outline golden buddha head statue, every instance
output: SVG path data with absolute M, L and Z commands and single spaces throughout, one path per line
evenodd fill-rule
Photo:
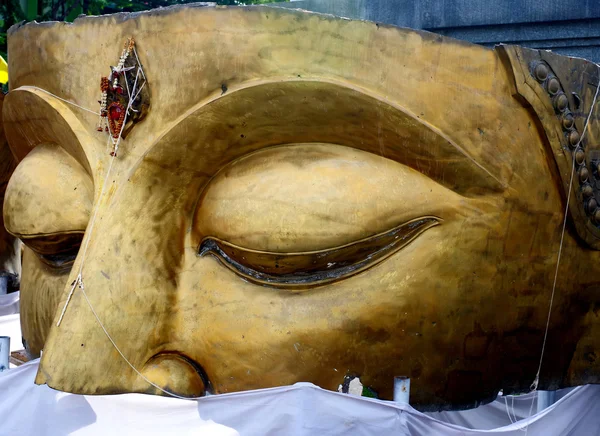
M 189 6 L 136 14 L 78 18 L 72 25 L 30 23 L 12 29 L 9 35 L 11 87 L 2 111 L 6 137 L 19 163 L 8 185 L 3 211 L 6 229 L 25 243 L 21 289 L 23 336 L 32 355 L 44 352 L 36 382 L 74 393 L 168 392 L 187 397 L 284 385 L 304 381 L 335 390 L 347 375 L 354 375 L 384 399 L 392 398 L 394 375 L 412 378 L 411 403 L 422 409 L 468 407 L 492 399 L 500 388 L 507 393 L 527 390 L 538 371 L 552 294 L 553 301 L 539 386 L 546 390 L 598 380 L 598 225 L 596 147 L 600 132 L 594 103 L 599 68 L 587 62 L 507 45 L 489 49 L 423 32 L 288 10 L 265 8 L 201 8 Z M 121 62 L 122 43 L 135 38 L 135 49 Z M 97 124 L 103 111 L 111 125 Z

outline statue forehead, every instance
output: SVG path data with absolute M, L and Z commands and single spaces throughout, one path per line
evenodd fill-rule
M 117 60 L 123 43 L 131 35 L 135 36 L 140 58 L 150 86 L 152 107 L 147 118 L 134 129 L 127 141 L 131 156 L 142 156 L 174 127 L 200 108 L 215 100 L 228 97 L 233 101 L 237 92 L 264 82 L 295 81 L 331 82 L 390 103 L 414 117 L 414 124 L 426 124 L 461 148 L 467 156 L 504 184 L 515 163 L 508 159 L 498 159 L 493 143 L 519 144 L 527 140 L 527 129 L 519 129 L 525 112 L 509 94 L 504 70 L 500 68 L 495 51 L 422 32 L 376 25 L 372 23 L 338 19 L 328 16 L 258 7 L 254 8 L 174 8 L 152 13 L 127 16 L 80 18 L 73 25 L 29 24 L 10 31 L 9 50 L 30 53 L 36 62 L 24 62 L 24 57 L 13 57 L 11 68 L 11 86 L 15 89 L 25 86 L 39 87 L 85 107 L 95 108 L 99 97 L 99 80 Z M 94 125 L 94 115 L 76 108 L 68 108 L 85 129 Z M 95 144 L 83 153 L 90 159 L 105 145 L 91 132 L 87 141 Z M 53 69 L 41 72 L 32 69 L 37 61 L 53 65 Z M 13 147 L 30 147 L 35 140 L 10 140 Z M 226 125 L 229 121 L 225 112 L 221 118 L 217 113 L 212 123 Z M 497 119 L 503 119 L 515 129 L 498 129 Z M 270 102 L 264 98 L 256 100 L 253 111 Z M 73 62 L 85 56 L 87 62 Z M 281 126 L 289 121 L 282 117 Z M 387 121 L 373 119 L 371 123 Z

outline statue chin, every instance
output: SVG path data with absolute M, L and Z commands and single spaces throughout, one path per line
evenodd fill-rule
M 600 198 L 595 146 L 600 126 L 595 115 L 583 140 L 584 123 L 593 105 L 599 74 L 581 61 L 512 46 L 487 49 L 427 33 L 280 9 L 179 7 L 133 15 L 122 21 L 111 17 L 78 18 L 73 26 L 30 23 L 10 30 L 11 91 L 4 101 L 3 120 L 8 149 L 19 160 L 6 189 L 3 210 L 5 230 L 25 244 L 21 282 L 23 335 L 32 356 L 43 355 L 36 381 L 67 392 L 94 394 L 134 392 L 191 397 L 308 382 L 336 391 L 346 376 L 356 376 L 382 399 L 392 399 L 394 376 L 411 377 L 411 404 L 423 410 L 467 408 L 493 399 L 500 388 L 506 393 L 527 392 L 538 371 L 544 335 L 548 331 L 539 389 L 549 389 L 598 382 L 600 342 L 595 312 L 599 298 Z M 555 284 L 553 310 L 547 327 L 548 305 Z M 554 283 L 560 241 L 563 257 Z M 568 210 L 567 230 L 561 238 L 566 206 Z M 578 89 L 584 73 L 589 87 Z

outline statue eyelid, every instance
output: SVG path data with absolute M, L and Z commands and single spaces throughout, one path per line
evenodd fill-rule
M 292 253 L 283 253 L 253 250 L 210 236 L 204 238 L 198 250 L 199 256 L 211 255 L 230 270 L 254 283 L 281 288 L 289 288 L 296 290 L 317 286 L 344 279 L 359 273 L 383 261 L 409 244 L 425 231 L 440 224 L 443 219 L 433 216 L 423 216 L 404 223 L 389 230 L 344 245 L 316 251 Z

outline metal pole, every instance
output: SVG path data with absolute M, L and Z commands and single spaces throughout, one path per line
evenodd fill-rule
M 0 373 L 9 369 L 10 342 L 10 337 L 6 336 L 0 336 Z
M 8 276 L 0 276 L 0 295 L 6 295 L 8 292 Z
M 542 411 L 551 405 L 555 403 L 555 391 L 549 391 L 537 390 L 537 413 Z
M 409 404 L 410 390 L 410 378 L 406 377 L 394 377 L 394 402 L 404 404 Z

